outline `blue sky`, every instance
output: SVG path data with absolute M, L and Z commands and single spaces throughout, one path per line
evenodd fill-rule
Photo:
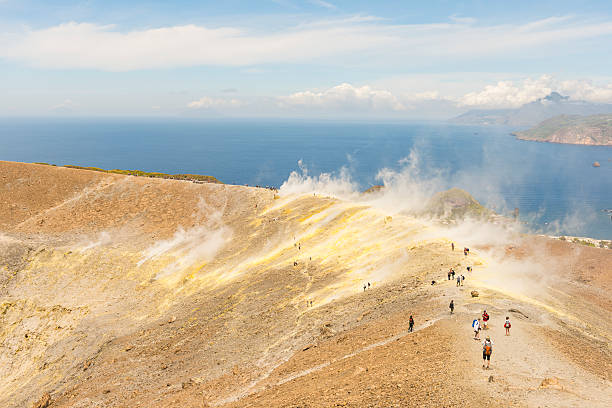
M 538 1 L 386 1 L 263 0 L 259 1 L 58 1 L 0 0 L 0 116 L 122 116 L 269 117 L 345 117 L 444 118 L 472 108 L 513 107 L 536 99 L 553 90 L 594 102 L 612 102 L 612 2 Z

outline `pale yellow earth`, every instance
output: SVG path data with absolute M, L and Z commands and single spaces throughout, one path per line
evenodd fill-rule
M 612 407 L 612 296 L 612 250 L 520 234 L 505 226 L 472 221 L 450 226 L 381 209 L 366 197 L 346 200 L 310 194 L 286 194 L 258 188 L 134 177 L 32 164 L 0 162 L 0 407 L 32 407 L 48 392 L 50 407 L 325 407 L 518 406 L 551 407 Z M 473 339 L 471 323 L 485 308 L 491 316 L 489 327 L 479 337 L 491 336 L 494 344 L 490 370 L 482 369 L 482 342 Z M 446 278 L 450 266 L 466 277 L 463 287 Z M 512 323 L 510 336 L 505 336 L 503 324 L 507 315 Z M 408 333 L 408 316 L 416 318 L 415 332 Z M 456 312 L 451 315 L 447 304 L 454 299 Z

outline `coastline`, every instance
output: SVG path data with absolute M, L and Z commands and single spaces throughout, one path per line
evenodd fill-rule
M 576 236 L 564 235 L 557 236 L 541 234 L 533 234 L 535 235 L 544 237 L 556 240 L 569 242 L 587 246 L 605 249 L 612 249 L 612 240 L 598 239 L 587 237 Z
M 596 143 L 582 143 L 578 142 L 574 143 L 557 141 L 553 140 L 546 140 L 534 138 L 522 137 L 515 132 L 511 132 L 510 135 L 514 136 L 517 140 L 530 141 L 544 143 L 550 143 L 566 145 L 592 146 L 597 146 L 612 147 L 612 142 L 606 144 Z

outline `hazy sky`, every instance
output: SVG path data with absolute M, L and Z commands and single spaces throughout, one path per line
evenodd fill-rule
M 475 107 L 517 107 L 556 90 L 573 98 L 599 102 L 612 102 L 612 1 L 414 1 L 318 0 L 132 1 L 107 0 L 73 1 L 0 0 L 0 116 L 160 116 L 243 117 L 445 118 Z

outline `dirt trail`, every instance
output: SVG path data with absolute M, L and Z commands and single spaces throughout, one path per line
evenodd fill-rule
M 515 404 L 523 404 L 536 407 L 577 407 L 581 406 L 606 407 L 612 403 L 611 382 L 575 365 L 553 346 L 541 329 L 541 323 L 532 323 L 516 314 L 489 304 L 479 304 L 485 308 L 491 316 L 489 330 L 482 330 L 480 334 L 481 340 L 473 340 L 472 322 L 483 308 L 465 307 L 473 312 L 460 312 L 457 316 L 465 342 L 465 349 L 474 360 L 474 383 L 482 386 L 486 385 L 491 392 Z M 490 370 L 480 368 L 482 351 L 482 342 L 486 336 L 490 336 L 494 344 Z M 510 336 L 506 336 L 503 325 L 506 315 L 510 317 L 512 324 Z M 545 379 L 551 379 L 560 385 L 550 387 L 540 387 Z M 487 384 L 489 376 L 493 376 L 493 383 Z

